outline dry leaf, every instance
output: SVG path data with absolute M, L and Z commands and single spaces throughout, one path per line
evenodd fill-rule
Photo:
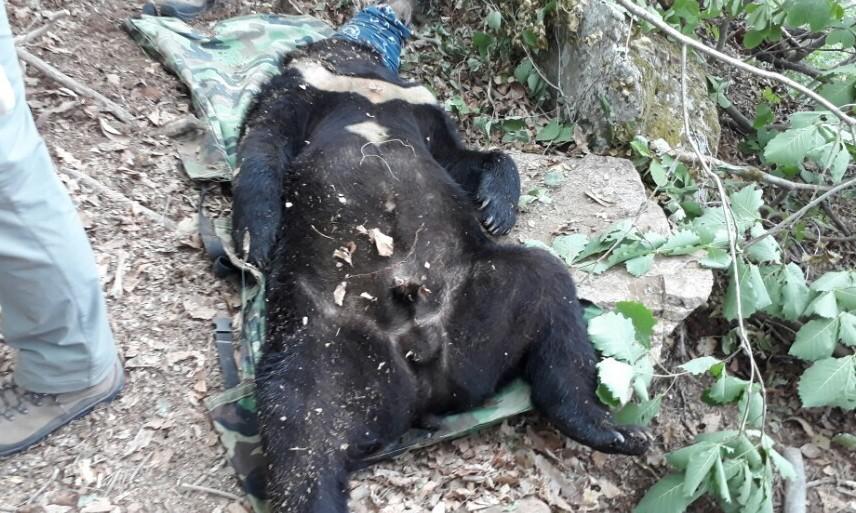
M 116 507 L 108 499 L 102 498 L 98 498 L 88 503 L 79 511 L 82 513 L 109 513 L 113 511 Z
M 347 288 L 347 282 L 343 282 L 338 285 L 334 291 L 333 295 L 335 304 L 342 307 Z
M 99 116 L 99 125 L 101 129 L 105 136 L 114 135 L 116 136 L 123 135 L 120 131 L 108 123 L 105 118 Z
M 186 312 L 193 318 L 203 320 L 211 320 L 216 314 L 216 310 L 213 308 L 201 303 L 202 299 L 203 298 L 198 297 L 184 301 L 183 306 Z
M 190 351 L 185 350 L 181 351 L 175 351 L 167 353 L 166 358 L 168 364 L 173 365 L 179 362 L 192 358 L 194 358 L 200 363 L 204 361 L 204 357 L 200 351 Z
M 352 266 L 353 265 L 352 260 L 352 252 L 348 248 L 343 246 L 335 250 L 333 254 L 333 257 L 342 261 Z
M 392 256 L 394 251 L 394 243 L 393 238 L 383 233 L 378 228 L 374 228 L 369 230 L 368 234 L 370 238 L 374 243 L 380 256 L 387 257 Z

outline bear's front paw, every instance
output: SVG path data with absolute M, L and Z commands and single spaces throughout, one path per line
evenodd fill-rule
M 518 172 L 512 159 L 503 153 L 493 153 L 487 159 L 476 194 L 477 207 L 480 211 L 480 220 L 488 232 L 494 235 L 505 235 L 511 230 L 516 221 L 516 212 L 520 194 L 520 185 Z
M 613 453 L 632 455 L 640 455 L 645 453 L 650 446 L 651 438 L 647 431 L 643 428 L 636 426 L 621 426 L 613 428 L 613 432 L 614 438 L 610 448 Z

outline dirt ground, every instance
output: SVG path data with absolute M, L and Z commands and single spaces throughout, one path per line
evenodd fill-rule
M 0 460 L 0 511 L 62 512 L 239 512 L 248 510 L 200 400 L 219 389 L 219 374 L 208 321 L 216 310 L 237 314 L 236 289 L 209 273 L 209 265 L 192 234 L 171 231 L 63 172 L 59 173 L 78 206 L 101 267 L 117 342 L 126 360 L 127 386 L 120 398 L 72 424 L 23 454 Z M 59 168 L 78 171 L 185 227 L 197 208 L 198 191 L 180 170 L 173 141 L 157 133 L 162 126 L 191 112 L 189 100 L 179 82 L 143 53 L 120 28 L 121 21 L 138 11 L 139 3 L 109 0 L 9 0 L 7 5 L 13 28 L 21 33 L 41 24 L 39 14 L 65 8 L 72 13 L 27 47 L 66 74 L 109 96 L 138 117 L 133 126 L 121 123 L 93 103 L 32 70 L 27 70 L 28 101 Z M 681 446 L 695 434 L 720 427 L 726 410 L 706 408 L 697 400 L 702 384 L 689 381 L 670 389 L 662 414 L 652 427 L 657 442 L 649 457 L 637 459 L 599 454 L 567 440 L 533 414 L 460 440 L 412 453 L 355 474 L 351 484 L 353 511 L 401 512 L 516 511 L 529 512 L 562 511 L 629 512 L 645 491 L 666 469 L 662 453 Z M 854 475 L 853 454 L 829 445 L 829 438 L 837 432 L 856 432 L 853 414 L 797 411 L 791 361 L 767 362 L 774 379 L 768 381 L 772 401 L 770 430 L 782 443 L 801 447 L 806 458 L 811 512 L 856 511 L 856 486 L 846 477 Z M 692 356 L 709 352 L 710 339 L 692 337 L 682 346 Z M 246 2 L 229 13 L 272 10 L 269 4 Z M 0 347 L 0 374 L 11 371 L 11 355 Z M 713 504 L 701 503 L 696 511 L 714 511 Z M 310 2 L 289 2 L 306 8 Z

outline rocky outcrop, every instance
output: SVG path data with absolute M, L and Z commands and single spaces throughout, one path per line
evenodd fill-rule
M 624 219 L 637 219 L 636 226 L 642 231 L 654 231 L 664 234 L 670 233 L 670 227 L 665 214 L 655 202 L 649 200 L 638 174 L 629 160 L 591 155 L 581 159 L 554 157 L 533 154 L 513 153 L 521 174 L 523 192 L 539 188 L 547 191 L 549 202 L 536 201 L 526 207 L 510 237 L 520 241 L 535 239 L 549 245 L 558 234 L 580 233 L 590 235 L 602 231 L 615 222 Z M 700 267 L 692 256 L 677 257 L 657 257 L 650 271 L 641 277 L 633 277 L 621 266 L 616 266 L 600 275 L 574 272 L 580 296 L 608 309 L 620 301 L 639 301 L 653 311 L 658 320 L 652 349 L 658 355 L 664 338 L 695 309 L 707 301 L 713 285 L 713 273 Z M 544 185 L 548 173 L 550 186 Z
M 652 139 L 664 138 L 673 148 L 681 145 L 682 119 L 680 89 L 681 67 L 679 46 L 654 32 L 644 33 L 637 22 L 633 24 L 622 8 L 609 0 L 570 0 L 569 14 L 556 23 L 549 51 L 542 53 L 541 63 L 545 71 L 560 88 L 565 102 L 565 115 L 592 136 L 592 147 L 598 149 L 627 143 L 638 133 Z M 700 61 L 690 52 L 688 60 L 688 105 L 693 128 L 705 152 L 716 154 L 720 135 L 716 104 L 708 97 L 706 76 Z

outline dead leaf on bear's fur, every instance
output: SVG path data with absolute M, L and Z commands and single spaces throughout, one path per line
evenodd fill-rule
M 393 238 L 385 234 L 378 228 L 366 229 L 364 225 L 360 225 L 356 227 L 358 233 L 368 236 L 371 242 L 375 244 L 377 250 L 379 255 L 385 257 L 392 256 L 394 251 L 394 242 Z
M 394 251 L 394 242 L 393 238 L 383 233 L 378 228 L 369 229 L 368 235 L 376 247 L 379 255 L 385 257 L 389 257 L 393 255 Z
M 344 298 L 346 294 L 347 288 L 347 282 L 342 281 L 336 288 L 333 293 L 334 297 L 334 301 L 336 305 L 341 306 L 343 305 Z
M 347 247 L 342 246 L 334 251 L 333 256 L 335 258 L 341 260 L 349 265 L 353 266 L 352 259 L 352 251 Z

